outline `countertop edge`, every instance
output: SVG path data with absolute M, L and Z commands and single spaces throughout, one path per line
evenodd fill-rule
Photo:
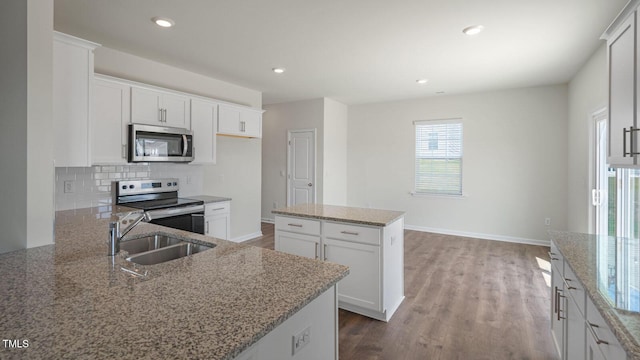
M 380 227 L 384 227 L 396 221 L 404 216 L 404 212 L 391 220 L 387 221 L 386 223 L 380 222 L 361 220 L 328 216 L 304 214 L 292 212 L 288 212 L 279 210 L 272 210 L 272 213 L 278 215 L 297 217 L 313 219 L 333 221 L 346 223 L 350 223 L 362 225 L 366 225 Z

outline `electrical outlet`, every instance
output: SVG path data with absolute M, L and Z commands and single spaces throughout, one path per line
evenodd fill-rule
M 64 193 L 74 193 L 75 191 L 75 181 L 71 180 L 66 180 L 68 181 L 64 181 Z
M 311 327 L 309 326 L 297 334 L 292 336 L 292 355 L 294 355 L 301 350 L 304 346 L 308 345 L 311 341 L 311 330 L 310 332 Z
M 545 218 L 545 220 L 544 221 L 546 226 L 550 226 L 551 224 L 551 218 Z

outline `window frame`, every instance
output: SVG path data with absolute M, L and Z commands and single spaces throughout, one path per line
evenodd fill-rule
M 460 198 L 464 197 L 464 184 L 463 180 L 464 176 L 463 166 L 464 162 L 464 122 L 462 118 L 448 118 L 446 119 L 441 119 L 419 120 L 413 121 L 414 129 L 414 153 L 413 190 L 411 191 L 411 195 L 416 196 L 430 196 L 447 197 Z M 440 125 L 443 124 L 460 124 L 461 128 L 460 141 L 460 166 L 459 185 L 460 192 L 451 192 L 429 191 L 419 190 L 417 185 L 418 171 L 418 128 L 422 125 Z M 424 140 L 429 145 L 429 135 Z M 454 157 L 448 157 L 445 159 L 454 159 Z

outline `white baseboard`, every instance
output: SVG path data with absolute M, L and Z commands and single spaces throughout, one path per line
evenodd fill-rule
M 489 234 L 476 233 L 443 229 L 408 225 L 405 224 L 405 229 L 423 232 L 427 232 L 448 235 L 459 236 L 479 239 L 500 241 L 533 245 L 544 246 L 550 246 L 550 240 L 541 240 L 524 238 Z
M 275 219 L 271 218 L 263 218 L 262 217 L 261 222 L 273 224 L 275 223 Z
M 261 231 L 256 232 L 231 239 L 229 240 L 238 243 L 254 239 L 262 236 L 263 235 Z

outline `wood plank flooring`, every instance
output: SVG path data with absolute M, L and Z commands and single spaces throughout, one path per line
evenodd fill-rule
M 405 232 L 405 300 L 389 322 L 385 323 L 342 310 L 339 313 L 339 354 L 341 360 L 360 359 L 408 360 L 441 359 L 557 359 L 550 333 L 550 290 L 543 276 L 550 273 L 539 265 L 549 261 L 546 247 L 491 241 L 411 231 Z M 274 232 L 272 224 L 262 223 L 263 236 L 247 244 L 274 249 Z

